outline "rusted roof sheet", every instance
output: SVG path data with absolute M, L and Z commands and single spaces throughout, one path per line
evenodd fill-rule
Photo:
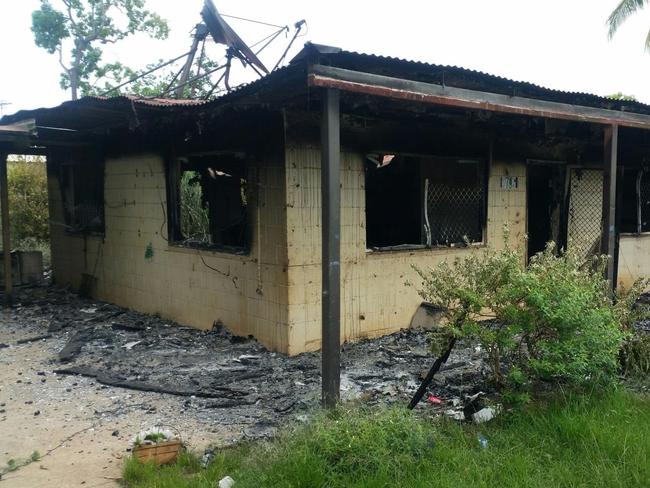
M 291 62 L 311 61 L 347 69 L 437 84 L 520 97 L 559 102 L 574 105 L 585 106 L 646 114 L 650 114 L 650 105 L 634 101 L 619 100 L 583 92 L 571 92 L 548 88 L 533 83 L 514 80 L 484 72 L 451 65 L 441 65 L 394 57 L 348 51 L 330 46 L 319 45 L 307 42 L 303 49 Z
M 110 123 L 127 123 L 127 115 L 136 108 L 139 116 L 156 116 L 167 113 L 173 114 L 177 110 L 209 111 L 234 102 L 244 101 L 249 104 L 265 104 L 270 99 L 282 100 L 285 95 L 296 97 L 302 87 L 307 93 L 307 67 L 314 63 L 367 73 L 497 94 L 557 102 L 574 105 L 650 115 L 650 105 L 632 101 L 616 100 L 583 92 L 569 92 L 547 88 L 532 83 L 517 81 L 479 71 L 454 66 L 433 64 L 393 57 L 347 51 L 335 47 L 306 43 L 303 49 L 288 65 L 252 82 L 238 87 L 230 92 L 210 101 L 194 99 L 148 98 L 134 96 L 98 97 L 87 97 L 74 101 L 67 101 L 56 107 L 21 111 L 0 119 L 0 123 L 7 124 L 29 118 L 36 118 L 37 124 L 83 130 L 98 126 L 104 127 Z
M 132 95 L 123 95 L 125 96 L 109 97 L 87 97 L 90 98 L 94 98 L 98 100 L 110 100 L 115 101 L 118 99 L 125 99 L 133 102 L 136 104 L 141 105 L 161 107 L 167 106 L 182 107 L 190 107 L 208 104 L 208 100 L 196 99 L 182 99 L 160 98 L 156 98 L 140 97 Z
M 130 114 L 135 110 L 138 116 L 152 115 L 150 113 L 170 112 L 208 104 L 208 101 L 193 99 L 177 99 L 147 98 L 130 95 L 112 97 L 90 96 L 75 100 L 67 101 L 55 107 L 20 111 L 0 119 L 0 124 L 11 124 L 27 119 L 35 119 L 38 126 L 60 127 L 75 130 L 87 130 L 97 126 L 107 126 L 118 123 L 128 124 L 128 118 L 124 116 Z

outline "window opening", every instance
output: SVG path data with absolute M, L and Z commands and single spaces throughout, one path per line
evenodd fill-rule
M 104 164 L 93 162 L 91 163 L 65 163 L 60 166 L 60 175 L 59 179 L 62 196 L 66 229 L 71 232 L 90 233 L 104 233 Z
M 173 238 L 176 244 L 194 247 L 204 247 L 236 252 L 244 252 L 249 248 L 247 167 L 242 161 L 200 157 L 194 157 L 174 162 L 179 165 L 178 172 L 173 171 L 169 174 L 177 174 L 177 181 L 172 187 L 178 191 L 177 206 L 178 223 L 174 225 Z
M 625 168 L 621 180 L 620 188 L 622 201 L 621 203 L 619 229 L 623 233 L 639 233 L 650 232 L 650 173 L 647 169 Z
M 368 248 L 379 250 L 386 250 L 404 248 L 419 248 L 439 246 L 455 246 L 482 242 L 485 219 L 485 179 L 483 174 L 484 166 L 479 160 L 394 155 L 389 164 L 377 164 L 384 159 L 373 154 L 367 159 L 366 174 L 366 235 Z

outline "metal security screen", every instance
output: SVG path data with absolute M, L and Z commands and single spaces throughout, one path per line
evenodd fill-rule
M 485 193 L 481 165 L 477 162 L 462 163 L 457 161 L 446 160 L 439 163 L 439 167 L 425 180 L 425 206 L 424 225 L 426 244 L 432 246 L 439 246 L 470 242 L 481 242 L 483 237 L 483 222 Z
M 602 210 L 603 176 L 602 170 L 592 169 L 571 169 L 570 176 L 570 194 L 568 216 L 568 246 L 575 250 L 585 258 L 598 252 L 602 231 Z

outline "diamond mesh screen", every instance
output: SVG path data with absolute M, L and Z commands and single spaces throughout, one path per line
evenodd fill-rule
M 602 209 L 603 175 L 602 170 L 581 169 L 572 169 L 570 177 L 570 198 L 568 216 L 568 228 L 569 246 L 585 257 L 599 252 L 602 226 Z
M 476 182 L 466 182 L 461 186 L 443 183 L 427 181 L 428 186 L 426 207 L 431 236 L 430 245 L 446 245 L 465 242 L 466 238 L 470 242 L 480 242 L 482 238 L 482 220 L 484 201 L 484 194 L 482 178 L 477 174 Z

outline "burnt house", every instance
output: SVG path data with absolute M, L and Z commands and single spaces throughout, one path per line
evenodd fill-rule
M 465 69 L 350 52 L 309 43 L 290 64 L 212 101 L 121 97 L 80 99 L 52 108 L 23 111 L 3 118 L 2 125 L 34 118 L 39 131 L 28 146 L 0 145 L 0 152 L 39 152 L 47 154 L 54 279 L 59 283 L 87 288 L 97 298 L 202 328 L 221 323 L 238 335 L 253 335 L 269 348 L 293 354 L 321 347 L 321 322 L 337 319 L 340 298 L 340 341 L 384 334 L 409 326 L 421 302 L 414 289 L 403 284 L 414 279 L 411 265 L 425 266 L 504 245 L 504 225 L 508 224 L 510 244 L 521 247 L 523 260 L 541 250 L 549 239 L 585 254 L 611 254 L 609 278 L 621 287 L 650 274 L 650 167 L 649 152 L 650 106 L 580 93 L 561 92 Z M 323 308 L 323 289 L 331 306 Z M 322 260 L 323 242 L 327 243 L 326 262 Z

